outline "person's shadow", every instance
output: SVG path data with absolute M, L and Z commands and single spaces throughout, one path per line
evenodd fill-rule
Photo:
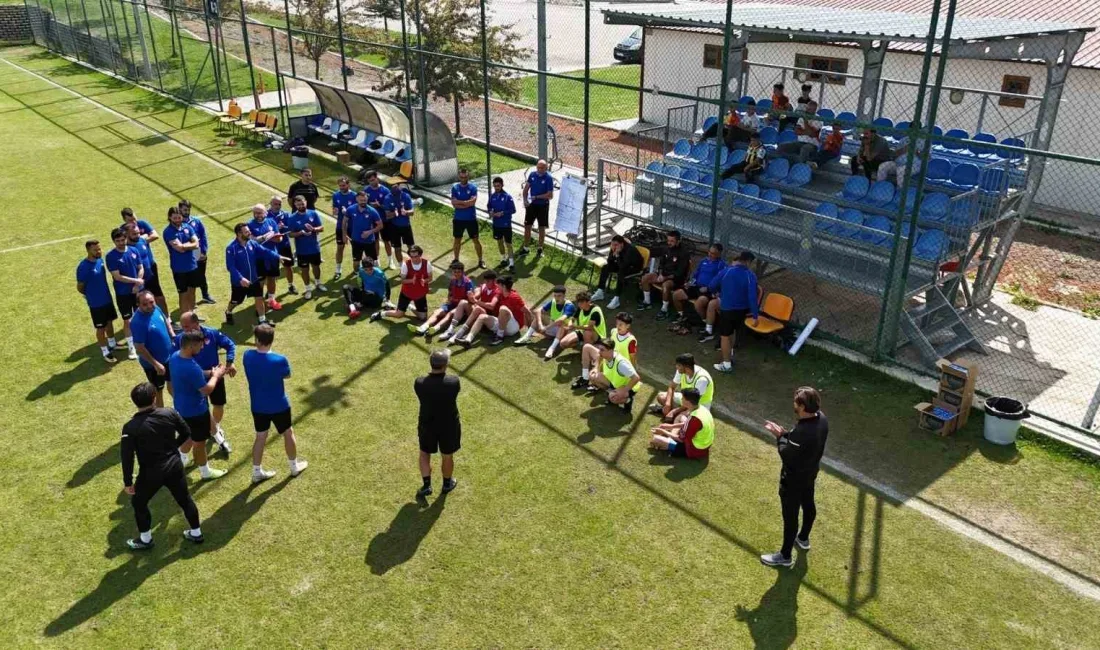
M 366 564 L 371 567 L 371 574 L 382 575 L 399 565 L 405 563 L 414 556 L 419 546 L 441 515 L 444 508 L 447 495 L 441 494 L 431 505 L 426 507 L 426 501 L 407 503 L 401 507 L 387 530 L 376 535 L 369 544 L 365 559 Z
M 806 554 L 796 552 L 796 562 L 792 568 L 776 567 L 776 582 L 763 594 L 757 607 L 751 610 L 739 605 L 736 609 L 736 618 L 746 624 L 754 641 L 754 647 L 759 650 L 784 650 L 794 644 L 797 636 L 797 595 L 807 570 Z
M 66 363 L 80 362 L 64 371 L 55 373 L 29 392 L 25 401 L 36 401 L 45 397 L 61 395 L 67 392 L 78 384 L 109 372 L 116 364 L 110 364 L 99 358 L 98 346 L 94 343 L 74 351 L 65 359 Z
M 85 461 L 66 484 L 67 488 L 72 489 L 82 486 L 90 481 L 103 471 L 113 466 L 121 464 L 120 455 L 120 441 L 116 440 L 113 444 L 95 456 Z

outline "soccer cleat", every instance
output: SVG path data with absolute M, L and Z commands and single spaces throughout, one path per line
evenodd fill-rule
M 422 499 L 432 494 L 433 490 L 431 486 L 427 485 L 428 486 L 424 486 L 417 490 L 416 495 L 416 499 Z
M 617 309 L 620 305 L 620 300 L 618 296 L 614 296 L 608 304 L 607 306 L 609 310 Z
M 652 309 L 652 304 L 650 303 L 643 303 L 645 302 L 641 303 L 637 306 L 637 311 L 646 311 Z
M 141 551 L 153 548 L 155 545 L 153 541 L 145 542 L 138 538 L 134 538 L 132 539 L 127 539 L 126 544 L 129 549 L 135 551 Z
M 192 534 L 190 530 L 185 530 L 182 535 L 184 539 L 191 542 L 195 544 L 200 544 L 204 542 L 204 538 L 202 534 Z
M 502 259 L 500 263 L 498 264 L 496 268 L 501 270 L 506 268 L 510 265 L 507 259 Z
M 198 302 L 198 304 L 208 305 L 217 304 L 215 299 L 210 296 L 203 296 Z
M 501 336 L 494 336 L 494 338 L 490 341 L 489 346 L 498 346 L 505 342 L 505 338 Z
M 528 255 L 530 253 L 529 249 L 525 246 L 515 253 L 515 257 L 520 257 Z
M 542 247 L 539 247 L 536 251 L 535 259 L 536 261 L 540 259 L 544 255 L 544 251 Z
M 325 285 L 321 284 L 315 284 L 315 289 L 320 292 L 325 292 L 327 291 L 327 287 Z
M 507 270 L 509 273 L 514 275 L 516 272 L 516 268 L 513 262 L 508 265 Z
M 599 392 L 601 389 L 596 386 L 592 384 L 588 384 L 585 388 L 586 393 L 593 394 Z
M 234 314 L 227 312 L 225 313 L 224 324 L 227 326 L 231 326 L 235 324 Z
M 108 352 L 107 354 L 103 354 L 102 357 L 107 364 L 113 364 L 117 363 L 117 359 L 114 357 L 112 352 Z
M 776 552 L 774 553 L 761 555 L 760 558 L 761 563 L 767 566 L 774 567 L 792 567 L 794 563 L 793 558 L 784 558 L 780 552 Z
M 589 380 L 582 376 L 579 376 L 574 379 L 570 385 L 571 388 L 575 390 L 589 387 Z
M 442 488 L 441 493 L 446 494 L 454 490 L 457 486 L 457 480 L 452 478 L 453 479 L 444 479 Z
M 232 448 L 228 440 L 223 437 L 222 440 L 218 443 L 219 449 L 227 455 L 232 452 Z
M 352 319 L 357 319 L 362 313 L 356 308 L 353 306 L 349 308 L 349 317 Z
M 801 549 L 805 551 L 810 550 L 811 546 L 809 540 L 805 538 L 805 540 L 798 536 L 796 536 L 794 541 L 797 546 Z
M 278 311 L 282 309 L 282 304 L 273 297 L 268 300 L 266 304 L 268 308 L 274 311 Z
M 409 323 L 406 328 L 415 336 L 420 336 L 426 333 L 421 331 L 419 326 Z
M 375 322 L 381 319 L 383 315 L 381 311 L 377 311 L 372 314 L 369 318 L 369 322 Z
M 340 280 L 342 276 L 341 272 L 338 271 L 334 273 L 334 275 L 331 281 L 335 282 Z
M 276 472 L 273 470 L 259 469 L 261 470 L 254 470 L 252 476 L 252 483 L 256 484 L 270 479 L 276 476 Z
M 288 288 L 287 293 L 293 295 L 297 295 L 298 291 L 295 285 L 291 284 Z
M 664 406 L 658 403 L 652 403 L 648 409 L 648 413 L 655 415 L 663 415 L 664 411 Z
M 224 476 L 227 472 L 226 470 L 210 468 L 207 474 L 201 477 L 202 480 L 207 481 L 215 480 Z
M 716 371 L 724 373 L 732 373 L 734 369 L 732 363 L 728 364 L 722 363 L 714 364 L 713 367 Z
M 485 260 L 479 259 L 478 263 L 475 268 L 475 270 L 487 269 L 488 268 L 484 261 Z
M 426 334 L 429 336 L 434 336 L 439 332 L 439 328 L 437 326 L 433 325 L 427 329 Z
M 273 321 L 266 319 L 262 321 L 262 322 L 272 328 L 276 328 L 276 323 Z
M 661 310 L 657 313 L 656 318 L 658 321 L 662 321 L 668 319 L 669 315 L 666 310 Z
M 514 345 L 521 346 L 528 344 L 531 339 L 531 335 L 525 334 L 515 340 Z
M 139 357 L 135 348 L 131 346 L 128 351 L 128 360 L 138 360 Z
M 591 296 L 591 300 L 594 302 L 602 301 L 605 297 L 603 290 L 598 288 Z
M 451 340 L 454 336 L 455 332 L 448 330 L 442 334 L 439 340 L 442 342 L 447 342 Z
M 708 332 L 705 330 L 703 330 L 698 338 L 698 343 L 702 344 L 712 340 L 716 337 L 713 332 Z
M 306 289 L 303 293 L 302 295 L 303 299 L 309 300 L 312 296 L 312 292 L 311 289 Z
M 292 477 L 296 477 L 300 475 L 309 465 L 308 461 L 299 458 L 296 462 L 295 467 L 291 470 L 290 474 Z
M 623 411 L 627 413 L 631 413 L 634 402 L 635 397 L 633 393 L 631 393 L 627 401 L 623 403 L 620 407 Z
M 473 341 L 468 335 L 467 337 L 457 338 L 452 341 L 465 349 L 469 349 L 472 345 Z

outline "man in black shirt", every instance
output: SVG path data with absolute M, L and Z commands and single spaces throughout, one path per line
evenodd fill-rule
M 828 436 L 828 421 L 820 409 L 820 395 L 813 387 L 800 387 L 795 391 L 793 405 L 798 421 L 791 432 L 771 421 L 765 422 L 765 428 L 776 437 L 782 463 L 779 492 L 784 525 L 783 544 L 779 552 L 761 555 L 761 562 L 768 566 L 793 567 L 792 549 L 795 543 L 804 551 L 810 550 L 809 536 L 816 517 L 816 507 L 814 501 L 814 486 Z M 797 529 L 800 508 L 803 516 L 801 530 Z
M 295 196 L 301 196 L 305 198 L 308 209 L 315 209 L 316 202 L 319 196 L 319 191 L 313 180 L 313 175 L 311 169 L 307 168 L 300 171 L 300 180 L 292 184 L 288 191 L 288 196 L 292 203 Z
M 592 296 L 592 300 L 598 302 L 605 298 L 604 290 L 610 290 L 610 280 L 612 274 L 616 275 L 614 296 L 607 306 L 611 310 L 619 308 L 624 283 L 623 278 L 631 276 L 642 271 L 643 262 L 642 257 L 635 246 L 620 234 L 612 237 L 606 262 L 601 269 L 597 289 Z
M 662 307 L 657 316 L 658 321 L 668 317 L 669 306 L 673 292 L 685 286 L 690 268 L 690 254 L 683 250 L 681 243 L 681 234 L 677 231 L 669 231 L 666 236 L 666 246 L 660 259 L 656 273 L 648 273 L 641 278 L 640 284 L 644 295 L 644 303 L 637 308 L 641 311 L 651 308 L 652 290 L 660 290 L 662 298 Z
M 416 494 L 418 500 L 432 494 L 431 479 L 431 455 L 437 452 L 442 453 L 443 495 L 456 488 L 457 481 L 452 478 L 454 466 L 453 455 L 461 446 L 461 425 L 457 404 L 457 397 L 460 391 L 460 382 L 456 376 L 448 376 L 446 372 L 450 356 L 449 350 L 442 349 L 430 353 L 431 374 L 415 379 L 414 389 L 420 403 L 418 424 L 419 452 L 419 463 L 423 484 Z
M 145 550 L 153 547 L 149 502 L 161 487 L 166 487 L 183 510 L 190 528 L 183 532 L 184 538 L 194 543 L 203 543 L 198 510 L 189 493 L 178 448 L 189 439 L 191 433 L 187 424 L 175 410 L 155 407 L 156 388 L 152 383 L 146 382 L 134 387 L 130 397 L 139 410 L 122 429 L 121 456 L 125 492 L 131 496 L 140 537 L 126 540 L 127 546 L 133 550 Z M 136 454 L 141 470 L 135 483 L 133 479 L 134 458 Z

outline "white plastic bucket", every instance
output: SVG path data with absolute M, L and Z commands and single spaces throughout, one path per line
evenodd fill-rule
M 1030 416 L 1027 406 L 1017 400 L 1005 397 L 991 397 L 985 400 L 984 438 L 992 443 L 1000 445 L 1011 445 L 1015 443 L 1022 420 Z

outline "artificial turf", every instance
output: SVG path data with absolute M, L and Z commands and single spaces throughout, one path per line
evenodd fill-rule
M 226 427 L 238 451 L 214 462 L 232 472 L 214 483 L 192 482 L 207 542 L 194 548 L 178 539 L 184 523 L 167 493 L 154 499 L 156 549 L 134 556 L 122 544 L 135 530 L 119 477 L 118 431 L 130 413 L 127 390 L 143 377 L 135 362 L 101 363 L 73 276 L 86 236 L 105 240 L 125 205 L 162 227 L 167 206 L 186 196 L 206 219 L 211 238 L 211 285 L 223 305 L 229 290 L 221 252 L 249 207 L 294 181 L 288 164 L 245 144 L 228 148 L 206 116 L 26 46 L 0 50 L 0 158 L 10 162 L 0 180 L 5 209 L 0 237 L 0 332 L 0 426 L 8 443 L 0 486 L 1 629 L 12 646 L 155 647 L 832 647 L 1096 647 L 1099 604 L 832 471 L 819 478 L 814 548 L 791 571 L 762 568 L 755 555 L 776 549 L 780 532 L 774 447 L 722 421 L 709 463 L 675 462 L 645 450 L 646 431 L 656 421 L 639 407 L 629 419 L 567 389 L 579 363 L 572 351 L 547 364 L 536 350 L 479 346 L 456 354 L 453 367 L 462 379 L 463 449 L 457 457 L 459 490 L 418 507 L 413 377 L 426 371 L 427 345 L 399 325 L 348 320 L 335 293 L 308 301 L 286 296 L 275 343 L 295 367 L 289 387 L 302 454 L 312 465 L 302 477 L 288 481 L 278 440 L 269 446 L 267 460 L 281 475 L 255 488 L 248 480 L 250 426 L 244 377 L 230 380 Z M 810 348 L 795 358 L 758 343 L 743 352 L 736 375 L 718 378 L 718 399 L 750 417 L 786 420 L 792 387 L 808 382 L 822 388 L 833 426 L 829 454 L 873 478 L 971 519 L 1020 546 L 1044 551 L 1094 583 L 1100 573 L 1100 551 L 1092 541 L 1100 473 L 1096 466 L 1027 439 L 1010 454 L 977 442 L 980 417 L 953 439 L 934 438 L 914 427 L 911 405 L 922 392 Z M 574 291 L 590 280 L 588 267 L 559 252 L 538 264 L 521 264 L 518 288 L 532 303 L 562 281 Z M 643 370 L 668 374 L 674 354 L 689 349 L 708 362 L 709 349 L 671 336 L 645 316 L 638 319 Z M 425 204 L 415 222 L 417 237 L 439 269 L 449 261 L 449 209 Z M 10 65 L 9 60 L 114 108 L 115 116 Z M 250 317 L 242 311 L 229 334 L 248 347 Z M 127 116 L 199 151 L 218 163 L 150 134 Z M 318 160 L 320 182 L 330 184 L 341 170 Z M 331 232 L 325 241 L 326 276 L 333 271 Z M 221 307 L 201 308 L 215 324 Z M 660 388 L 648 381 L 640 403 Z M 163 244 L 153 248 L 166 268 Z

